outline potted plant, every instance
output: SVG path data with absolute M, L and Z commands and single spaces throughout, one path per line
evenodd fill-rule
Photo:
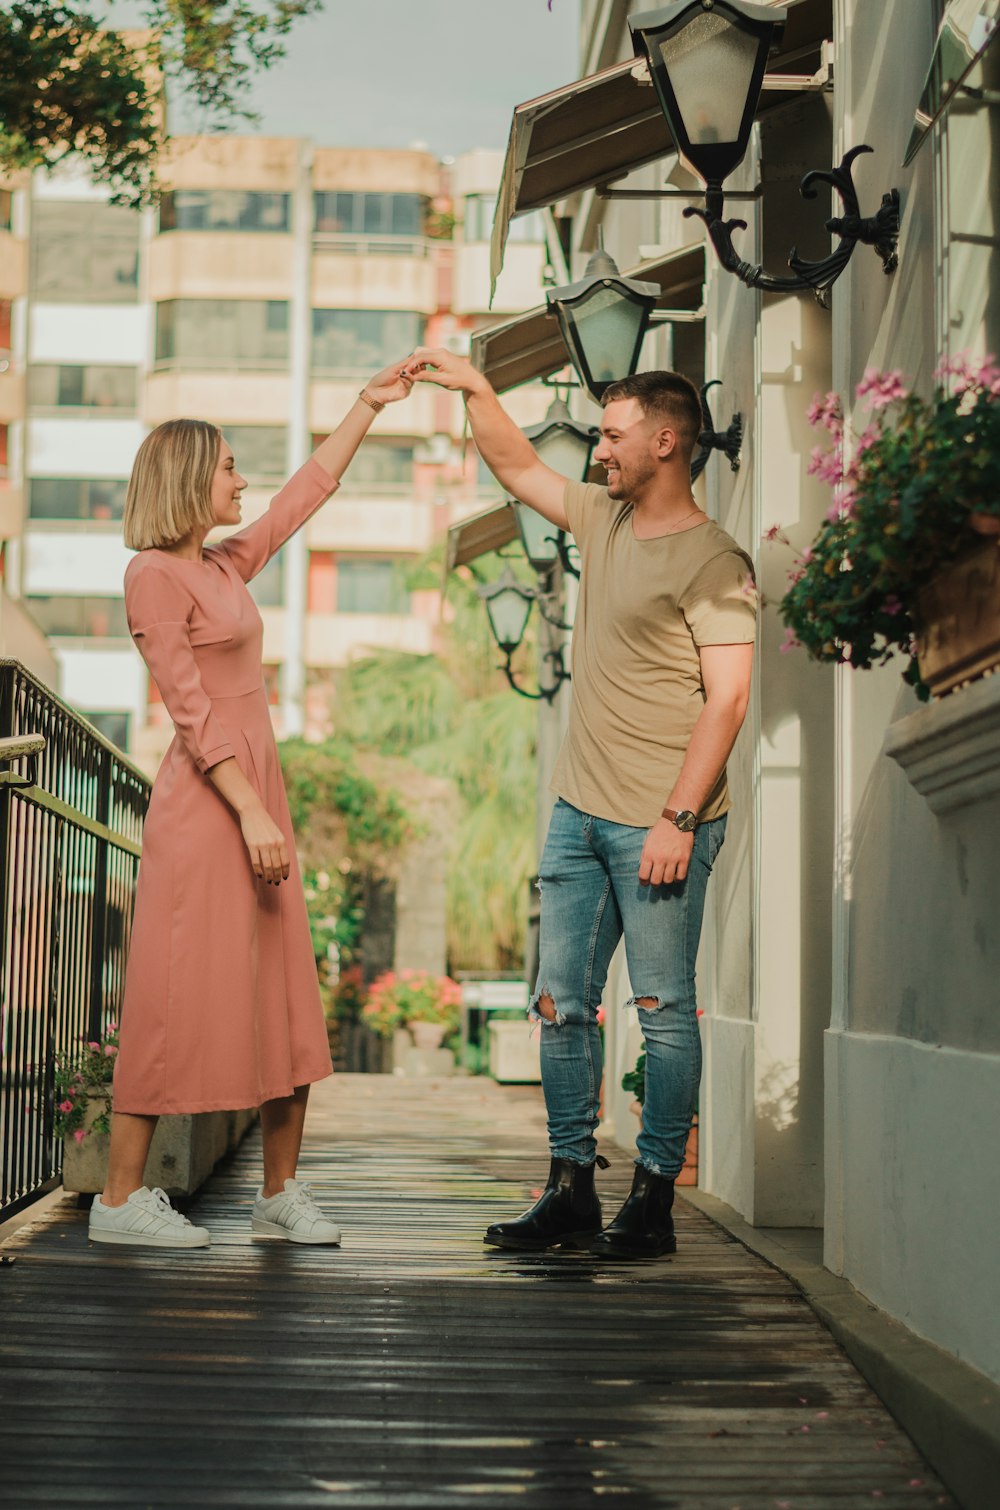
M 440 1047 L 444 1039 L 457 1031 L 460 1021 L 461 987 L 448 976 L 436 976 L 426 972 L 404 970 L 399 972 L 385 972 L 372 983 L 362 1014 L 363 1020 L 383 1037 L 391 1037 L 398 1029 L 407 1028 L 417 1049 L 432 1050 Z
M 64 1165 L 79 1166 L 78 1176 L 85 1164 L 97 1162 L 100 1166 L 100 1189 L 103 1184 L 103 1169 L 107 1147 L 102 1138 L 110 1132 L 112 1105 L 112 1079 L 118 1048 L 118 1026 L 116 1021 L 110 1021 L 99 1040 L 84 1041 L 82 1048 L 74 1055 L 57 1057 L 54 1071 L 55 1135 L 64 1141 Z M 83 1146 L 91 1139 L 96 1140 L 89 1149 Z M 74 1185 L 69 1188 L 88 1188 Z
M 785 650 L 801 644 L 815 660 L 845 663 L 860 669 L 887 662 L 897 650 L 908 656 L 904 677 L 925 701 L 1000 666 L 1000 368 L 991 357 L 979 363 L 963 358 L 942 365 L 929 401 L 904 386 L 900 372 L 867 372 L 856 393 L 872 412 L 870 423 L 851 443 L 837 394 L 814 400 L 809 421 L 830 433 L 831 445 L 815 449 L 808 470 L 832 485 L 834 499 L 815 541 L 797 557 L 779 610 L 786 627 Z M 766 535 L 790 543 L 779 526 Z

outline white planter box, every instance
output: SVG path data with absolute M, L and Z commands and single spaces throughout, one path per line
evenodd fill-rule
M 494 1019 L 489 1022 L 489 1074 L 500 1083 L 540 1083 L 540 1028 L 522 1020 Z

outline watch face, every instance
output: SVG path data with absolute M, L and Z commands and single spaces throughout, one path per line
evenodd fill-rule
M 677 815 L 674 821 L 677 828 L 681 831 L 686 833 L 691 832 L 697 827 L 697 819 L 695 814 L 688 810 L 681 810 Z

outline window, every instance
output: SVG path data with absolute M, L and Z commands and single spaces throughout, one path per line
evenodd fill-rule
M 995 40 L 965 80 L 963 87 L 948 109 L 941 130 L 942 189 L 944 201 L 938 229 L 943 241 L 943 308 L 940 312 L 944 349 L 950 356 L 963 352 L 996 352 L 1000 343 L 1000 284 L 996 273 L 1000 244 L 1000 197 L 997 192 L 1000 146 L 997 105 L 1000 88 L 1000 45 Z
M 286 367 L 288 358 L 288 305 L 281 301 L 215 300 L 167 300 L 157 305 L 156 357 L 157 362 L 198 368 L 265 367 Z
M 75 407 L 134 412 L 137 400 L 137 369 L 128 366 L 62 365 L 37 364 L 29 368 L 28 393 L 30 406 L 36 408 Z
M 284 605 L 284 550 L 280 550 L 267 563 L 261 571 L 247 584 L 251 595 L 259 608 L 279 607 Z
M 353 560 L 340 558 L 337 568 L 337 612 L 344 613 L 384 614 L 405 614 L 409 612 L 409 597 L 399 564 L 390 560 Z
M 138 212 L 100 202 L 43 201 L 35 201 L 32 212 L 31 265 L 31 293 L 37 301 L 56 303 L 135 303 L 138 298 L 138 263 L 140 218 Z
M 215 232 L 226 231 L 280 233 L 288 231 L 290 196 L 286 193 L 230 190 L 179 190 L 162 194 L 159 215 L 160 232 L 175 230 Z
M 314 230 L 319 233 L 334 233 L 347 236 L 368 237 L 392 236 L 414 238 L 422 236 L 428 201 L 422 196 L 413 194 L 334 191 L 314 193 Z
M 122 519 L 127 483 L 123 479 L 33 478 L 29 484 L 29 516 L 34 519 L 112 521 Z
M 384 491 L 399 492 L 412 488 L 413 448 L 409 445 L 396 445 L 369 438 L 355 455 L 342 477 L 342 492 L 377 492 Z
M 13 199 L 12 192 L 8 190 L 0 190 L 0 231 L 10 231 L 12 227 L 12 205 Z
M 33 617 L 47 635 L 57 637 L 104 637 L 129 638 L 123 597 L 27 596 L 24 601 Z
M 474 194 L 465 196 L 464 225 L 464 239 L 466 243 L 483 243 L 491 240 L 496 201 L 494 195 Z M 545 240 L 543 218 L 537 211 L 518 217 L 509 223 L 508 243 L 527 243 L 542 244 Z
M 424 317 L 418 313 L 403 311 L 316 309 L 313 313 L 313 341 L 312 362 L 313 372 L 355 374 L 369 374 L 412 350 L 423 342 Z
M 277 426 L 254 426 L 226 425 L 221 428 L 233 452 L 237 471 L 251 482 L 281 481 L 285 475 L 287 460 L 287 433 L 285 428 Z
M 83 715 L 104 737 L 121 750 L 127 750 L 130 722 L 130 715 L 125 712 L 98 712 L 87 710 Z

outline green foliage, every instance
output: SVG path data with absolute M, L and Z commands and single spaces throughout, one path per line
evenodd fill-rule
M 534 868 L 536 706 L 512 694 L 496 670 L 497 655 L 472 575 L 466 571 L 449 578 L 449 619 L 441 630 L 438 654 L 426 656 L 384 652 L 353 664 L 344 674 L 338 709 L 341 735 L 354 744 L 408 760 L 425 773 L 451 781 L 458 795 L 458 815 L 447 880 L 448 952 L 452 969 L 506 969 L 519 967 L 522 955 L 527 882 Z
M 103 1096 L 104 1108 L 91 1124 L 90 1133 L 110 1133 L 112 1106 L 112 1078 L 119 1045 L 117 1022 L 111 1021 L 99 1041 L 86 1041 L 75 1055 L 56 1059 L 54 1077 L 54 1097 L 55 1107 L 54 1130 L 57 1139 L 71 1138 L 79 1143 L 88 1135 L 84 1125 L 87 1108 L 92 1097 Z
M 621 1083 L 622 1089 L 631 1092 L 640 1105 L 644 1105 L 645 1088 L 646 1052 L 643 1048 L 639 1053 L 634 1069 L 623 1076 Z
M 96 181 L 111 185 L 113 202 L 135 206 L 148 203 L 156 193 L 156 160 L 166 141 L 158 72 L 203 112 L 202 130 L 221 130 L 235 121 L 254 122 L 257 116 L 244 105 L 254 74 L 284 56 L 282 41 L 296 20 L 317 10 L 322 0 L 204 0 L 144 0 L 145 31 L 131 35 L 102 31 L 100 17 L 54 0 L 15 0 L 0 13 L 0 167 L 10 171 L 53 166 L 74 151 L 82 157 Z
M 384 874 L 391 866 L 392 857 L 411 830 L 410 818 L 395 791 L 383 791 L 359 771 L 352 750 L 340 741 L 310 744 L 301 739 L 289 739 L 278 745 L 292 822 L 302 860 L 305 901 L 322 996 L 328 1012 L 336 1009 L 336 986 L 331 984 L 327 966 L 333 953 L 343 970 L 348 969 L 359 944 L 364 920 L 363 894 L 366 876 Z
M 834 502 L 817 537 L 797 562 L 779 609 L 787 628 L 786 646 L 803 645 L 815 660 L 846 663 L 862 669 L 887 662 L 898 649 L 909 657 L 905 678 L 926 698 L 914 655 L 919 593 L 942 566 L 959 557 L 977 541 L 976 525 L 1000 515 L 1000 370 L 989 357 L 977 367 L 959 359 L 939 374 L 957 378 L 955 392 L 937 386 L 929 402 L 904 388 L 899 374 L 869 374 L 857 390 L 876 410 L 873 421 L 857 441 L 850 463 L 843 465 L 843 419 L 836 394 L 814 404 L 809 416 L 832 433 L 833 449 L 815 452 L 809 470 L 834 485 Z M 769 537 L 786 538 L 775 528 Z

